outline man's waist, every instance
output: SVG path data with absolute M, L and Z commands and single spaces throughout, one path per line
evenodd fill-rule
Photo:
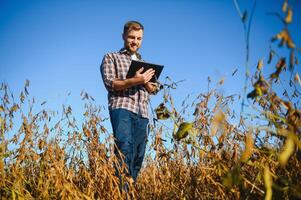
M 148 111 L 148 107 L 146 106 L 138 107 L 134 106 L 133 108 L 133 106 L 129 106 L 125 104 L 109 104 L 109 110 L 111 111 L 117 109 L 124 109 L 131 112 L 136 114 L 139 115 L 140 115 L 144 118 L 149 118 Z

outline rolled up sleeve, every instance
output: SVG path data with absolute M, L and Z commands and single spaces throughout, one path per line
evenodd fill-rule
M 100 68 L 101 73 L 103 81 L 105 86 L 108 91 L 113 92 L 113 80 L 116 79 L 116 73 L 114 64 L 113 59 L 109 54 L 106 54 L 103 59 Z

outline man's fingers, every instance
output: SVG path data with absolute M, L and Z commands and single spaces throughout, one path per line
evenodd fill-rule
M 155 71 L 156 70 L 151 69 L 147 70 L 144 74 L 145 76 L 149 76 L 149 75 L 153 76 L 155 72 Z
M 151 79 L 153 77 L 154 73 L 155 72 L 149 72 L 151 73 L 147 74 L 147 77 Z
M 156 71 L 151 68 L 147 70 L 144 74 L 154 73 Z
M 136 73 L 140 73 L 139 74 L 143 72 L 144 68 L 143 67 L 139 69 Z
M 157 83 L 152 82 L 148 83 L 152 86 L 157 86 Z
M 156 71 L 151 68 L 147 70 L 143 73 L 142 73 L 144 69 L 143 67 L 141 68 L 138 70 L 137 69 L 136 76 L 137 76 L 141 78 L 142 78 L 143 82 L 145 83 L 149 82 L 155 73 L 155 72 Z
M 146 78 L 146 82 L 149 82 L 152 78 L 154 74 L 154 72 L 152 72 L 148 74 L 145 78 Z
M 153 77 L 148 77 L 145 81 L 145 83 L 148 83 L 151 79 Z

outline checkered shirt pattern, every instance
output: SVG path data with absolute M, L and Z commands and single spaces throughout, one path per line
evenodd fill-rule
M 119 52 L 109 53 L 104 56 L 102 63 L 100 68 L 103 81 L 105 86 L 108 91 L 108 102 L 110 110 L 121 108 L 128 110 L 137 114 L 141 114 L 143 118 L 148 118 L 148 107 L 149 95 L 147 91 L 143 85 L 134 86 L 125 90 L 121 91 L 114 91 L 112 86 L 113 80 L 118 79 L 122 80 L 126 79 L 126 76 L 130 66 L 132 60 L 130 55 L 126 49 L 121 49 Z M 141 56 L 137 52 L 137 58 L 141 60 Z

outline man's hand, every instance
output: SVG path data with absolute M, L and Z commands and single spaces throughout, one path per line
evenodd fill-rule
M 149 82 L 144 85 L 146 89 L 148 92 L 148 93 L 152 94 L 156 94 L 159 90 L 158 85 L 160 84 L 157 83 Z
M 122 80 L 118 79 L 113 80 L 112 86 L 113 84 L 113 90 L 116 91 L 121 91 L 136 85 L 143 85 L 149 82 L 154 74 L 155 72 L 155 70 L 151 69 L 147 70 L 146 72 L 142 73 L 143 71 L 143 67 L 136 72 L 136 73 L 134 77 L 127 79 Z
M 148 69 L 146 72 L 142 73 L 144 69 L 145 68 L 140 68 L 136 73 L 134 77 L 140 85 L 141 84 L 145 84 L 149 82 L 153 76 L 155 72 L 156 71 L 152 69 Z

